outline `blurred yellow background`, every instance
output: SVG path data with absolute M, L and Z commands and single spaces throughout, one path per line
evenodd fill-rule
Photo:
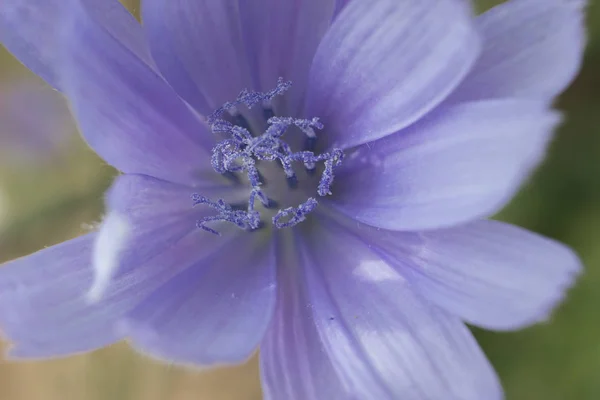
M 592 0 L 589 14 L 590 42 L 584 67 L 579 78 L 558 103 L 567 113 L 566 122 L 558 134 L 548 159 L 531 181 L 499 217 L 567 243 L 576 249 L 587 264 L 587 272 L 551 321 L 518 333 L 493 333 L 476 331 L 476 335 L 498 371 L 506 388 L 508 400 L 600 400 L 600 314 L 597 309 L 600 299 L 600 0 Z M 0 361 L 0 400 L 252 400 L 261 398 L 256 358 L 246 365 L 209 371 L 193 371 L 152 361 L 131 351 L 125 343 L 92 353 L 59 360 L 21 363 Z M 0 158 L 0 263 L 78 235 L 100 220 L 103 208 L 103 193 L 116 173 L 87 148 L 72 126 L 67 123 L 59 129 L 72 132 L 51 156 L 26 165 L 14 165 L 5 157 Z M 0 48 L 0 88 L 23 82 L 42 84 L 5 51 Z M 140 9 L 136 0 L 127 0 L 126 4 L 134 13 Z M 483 10 L 497 1 L 483 0 L 478 2 Z M 0 129 L 0 149 L 5 146 Z M 0 108 L 5 92 L 0 89 Z

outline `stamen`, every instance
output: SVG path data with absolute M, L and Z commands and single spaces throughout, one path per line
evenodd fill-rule
M 279 78 L 275 88 L 265 93 L 259 92 L 249 91 L 245 89 L 239 94 L 237 99 L 231 102 L 226 103 L 209 116 L 208 121 L 210 125 L 216 120 L 222 117 L 223 114 L 227 111 L 237 112 L 237 106 L 244 105 L 250 109 L 258 103 L 267 103 L 271 102 L 273 98 L 286 92 L 291 86 L 291 81 L 284 82 L 283 78 Z
M 279 211 L 272 219 L 274 226 L 280 229 L 283 228 L 292 227 L 305 220 L 307 215 L 315 209 L 318 203 L 314 198 L 309 198 L 307 201 L 301 204 L 297 207 L 289 207 L 285 209 Z M 283 218 L 288 216 L 291 215 L 293 216 L 286 222 L 279 222 Z
M 325 168 L 318 186 L 318 192 L 320 196 L 324 196 L 332 194 L 330 190 L 331 185 L 334 179 L 334 168 L 340 165 L 343 160 L 344 156 L 343 151 L 339 149 L 335 149 L 331 154 L 327 153 L 327 157 L 325 160 Z
M 266 93 L 254 92 L 243 90 L 235 101 L 226 103 L 212 114 L 208 120 L 214 134 L 225 134 L 231 136 L 221 141 L 214 147 L 211 162 L 214 170 L 220 174 L 237 176 L 234 173 L 245 172 L 251 187 L 247 209 L 235 209 L 221 198 L 216 202 L 198 194 L 192 196 L 195 205 L 205 204 L 217 211 L 217 215 L 203 218 L 197 221 L 197 226 L 205 231 L 219 235 L 217 231 L 207 226 L 209 222 L 222 221 L 232 223 L 243 229 L 254 230 L 261 226 L 260 215 L 255 209 L 256 198 L 267 208 L 277 207 L 277 203 L 267 197 L 261 189 L 265 181 L 257 167 L 257 161 L 279 162 L 283 169 L 290 189 L 298 187 L 298 179 L 293 167 L 294 162 L 301 162 L 309 173 L 315 173 L 317 163 L 324 162 L 324 169 L 316 191 L 321 196 L 330 195 L 334 176 L 334 169 L 341 164 L 344 154 L 342 150 L 338 149 L 318 155 L 313 154 L 317 138 L 315 131 L 324 129 L 318 118 L 302 119 L 275 116 L 270 104 L 273 98 L 282 94 L 289 89 L 291 83 L 279 78 L 276 88 Z M 278 211 L 272 219 L 273 224 L 278 228 L 291 227 L 305 220 L 307 215 L 315 209 L 318 203 L 313 197 L 296 207 L 289 207 Z M 250 108 L 259 103 L 262 103 L 264 116 L 267 120 L 268 127 L 262 135 L 256 137 L 251 134 L 248 122 L 238 111 L 240 104 Z M 306 150 L 294 153 L 291 148 L 282 138 L 287 131 L 293 125 L 306 135 Z M 225 112 L 229 112 L 233 117 L 235 124 L 221 118 Z M 281 222 L 282 218 L 291 217 L 287 222 Z
M 260 225 L 260 214 L 253 209 L 254 201 L 254 197 L 251 195 L 252 208 L 248 205 L 248 211 L 234 209 L 222 199 L 220 199 L 216 202 L 198 194 L 193 194 L 192 198 L 194 205 L 205 204 L 218 211 L 218 215 L 205 217 L 197 221 L 197 227 L 206 231 L 220 236 L 219 232 L 205 225 L 209 222 L 223 221 L 232 223 L 243 229 L 251 230 L 258 229 Z

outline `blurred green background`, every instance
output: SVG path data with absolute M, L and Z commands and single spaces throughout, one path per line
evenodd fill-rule
M 571 88 L 559 100 L 556 105 L 566 113 L 565 123 L 560 129 L 546 161 L 517 197 L 498 217 L 567 243 L 581 255 L 588 270 L 550 322 L 516 333 L 493 333 L 476 330 L 475 334 L 502 378 L 509 400 L 600 400 L 600 313 L 596 311 L 600 300 L 600 0 L 591 0 L 588 14 L 589 44 L 583 69 Z M 134 353 L 123 343 L 103 350 L 62 360 L 22 363 L 0 362 L 0 400 L 260 400 L 260 390 L 256 360 L 241 366 L 204 372 L 192 371 L 157 363 Z M 0 262 L 23 255 L 85 232 L 102 217 L 103 193 L 116 173 L 85 146 L 72 125 L 61 120 L 59 128 L 45 125 L 47 135 L 57 128 L 66 133 L 49 157 L 34 156 L 35 162 L 17 165 L 2 150 L 13 151 L 4 143 L 4 126 L 0 123 Z M 41 83 L 0 47 L 0 111 L 11 88 L 23 83 Z M 125 4 L 135 13 L 139 11 L 138 0 L 125 0 Z M 482 11 L 500 1 L 480 0 L 478 5 Z

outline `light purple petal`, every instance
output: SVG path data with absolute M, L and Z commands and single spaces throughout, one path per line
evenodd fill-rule
M 64 37 L 66 50 L 63 54 L 64 90 L 71 103 L 83 134 L 88 142 L 100 156 L 123 172 L 144 174 L 179 183 L 195 183 L 199 171 L 210 169 L 209 151 L 215 140 L 206 125 L 199 120 L 188 107 L 163 80 L 138 57 L 96 23 L 86 6 L 74 7 L 73 16 L 65 28 Z
M 338 17 L 341 12 L 350 1 L 351 0 L 335 0 L 335 4 L 334 19 Z
M 61 54 L 63 43 L 60 32 L 63 25 L 73 10 L 74 1 L 64 0 L 3 0 L 0 9 L 0 42 L 25 65 L 57 89 L 62 89 L 62 84 L 60 74 Z M 117 0 L 78 0 L 90 7 L 90 12 L 96 23 L 121 42 L 139 57 L 150 64 L 150 58 L 141 27 L 130 13 Z M 85 53 L 85 48 L 78 49 Z
M 338 376 L 334 367 L 335 361 L 330 358 L 320 339 L 316 324 L 321 322 L 312 317 L 314 305 L 307 291 L 307 283 L 302 270 L 303 266 L 289 241 L 280 241 L 278 257 L 277 301 L 272 321 L 261 346 L 260 357 L 261 376 L 266 400 L 288 399 L 293 400 L 318 399 L 333 399 L 344 398 L 343 393 L 347 390 Z
M 399 273 L 406 278 L 421 295 L 438 306 L 472 324 L 495 330 L 507 330 L 518 329 L 546 319 L 563 297 L 581 271 L 581 262 L 571 249 L 557 242 L 505 223 L 483 220 L 452 228 L 413 233 L 382 230 L 347 220 L 345 225 L 353 234 L 364 241 Z
M 237 1 L 189 0 L 142 0 L 142 18 L 153 57 L 161 72 L 178 93 L 200 112 L 207 115 L 227 101 L 235 99 L 241 90 L 250 87 L 251 83 L 241 31 Z
M 280 264 L 280 281 L 288 290 L 281 291 L 274 320 L 261 347 L 261 371 L 267 399 L 354 399 L 359 400 L 382 399 L 453 399 L 474 400 L 503 398 L 497 377 L 469 331 L 460 320 L 429 304 L 411 290 L 410 285 L 363 242 L 332 227 L 311 230 L 302 242 L 301 256 L 292 255 Z
M 280 106 L 276 111 L 281 115 L 298 115 L 301 111 L 301 103 L 307 83 L 310 66 L 317 48 L 333 17 L 336 0 L 293 0 L 289 1 L 273 0 L 248 0 L 239 2 L 240 12 L 248 57 L 256 85 L 262 91 L 270 90 L 280 77 L 292 81 L 292 89 L 283 97 L 284 106 Z
M 189 188 L 142 176 L 125 175 L 119 178 L 111 190 L 108 200 L 109 211 L 121 213 L 133 227 L 133 241 L 122 257 L 122 267 L 114 278 L 116 282 L 128 275 L 145 282 L 151 279 L 156 291 L 120 323 L 120 330 L 132 339 L 134 347 L 157 357 L 174 361 L 198 364 L 208 364 L 226 362 L 238 362 L 250 356 L 255 349 L 268 324 L 274 303 L 275 291 L 273 254 L 261 233 L 250 234 L 230 224 L 221 224 L 217 228 L 224 236 L 217 236 L 196 228 L 196 220 L 214 214 L 214 210 L 202 206 L 192 207 L 191 193 L 196 192 L 211 198 L 225 197 L 233 202 L 241 200 L 231 189 L 221 187 Z
M 441 107 L 416 124 L 391 136 L 361 147 L 346 159 L 333 187 L 335 207 L 351 217 L 371 225 L 394 230 L 415 230 L 445 227 L 492 214 L 500 209 L 514 194 L 543 156 L 553 129 L 559 121 L 559 116 L 546 108 L 545 102 L 536 102 L 525 100 L 492 100 Z
M 473 26 L 471 9 L 452 0 L 399 1 L 395 0 L 354 0 L 347 5 L 325 36 L 317 51 L 311 70 L 306 105 L 306 115 L 320 117 L 324 123 L 330 145 L 346 147 L 363 143 L 386 136 L 413 123 L 441 102 L 460 82 L 468 72 L 479 54 L 479 38 Z
M 255 352 L 271 318 L 275 300 L 275 262 L 273 249 L 259 233 L 249 234 L 234 226 L 235 234 L 219 237 L 203 231 L 198 231 L 197 261 L 186 270 L 171 280 L 142 304 L 130 313 L 121 326 L 124 333 L 130 337 L 135 348 L 164 360 L 195 365 L 206 365 L 243 362 Z
M 196 221 L 201 218 L 215 213 L 211 208 L 198 206 L 193 208 L 192 194 L 198 192 L 205 196 L 217 198 L 223 196 L 230 198 L 232 190 L 226 187 L 213 187 L 195 188 L 176 184 L 141 175 L 133 175 L 127 174 L 117 178 L 107 195 L 107 207 L 109 211 L 123 216 L 132 227 L 132 234 L 134 244 L 130 245 L 126 253 L 123 257 L 122 264 L 126 267 L 136 267 L 172 247 L 187 235 L 193 233 L 197 240 L 196 246 L 202 247 L 203 236 L 199 231 L 196 236 Z
M 216 187 L 193 188 L 139 175 L 124 175 L 119 177 L 111 188 L 107 197 L 107 207 L 110 215 L 118 215 L 128 226 L 128 230 L 125 248 L 119 252 L 117 260 L 118 265 L 108 286 L 106 296 L 128 282 L 136 290 L 143 291 L 148 295 L 162 289 L 163 285 L 198 262 L 203 258 L 203 248 L 215 249 L 223 239 L 199 230 L 196 225 L 197 219 L 214 214 L 214 210 L 207 207 L 193 207 L 191 193 L 198 192 L 209 197 L 218 197 L 231 194 L 230 188 Z M 236 228 L 232 230 L 237 234 L 246 233 Z
M 39 358 L 67 355 L 73 353 L 91 350 L 105 346 L 120 339 L 111 328 L 112 320 L 122 312 L 122 304 L 110 302 L 103 302 L 93 306 L 86 302 L 85 293 L 92 281 L 92 270 L 90 266 L 92 245 L 95 235 L 88 234 L 5 264 L 0 269 L 0 331 L 16 346 L 9 351 L 12 357 Z
M 448 101 L 458 102 L 492 98 L 517 97 L 550 101 L 568 86 L 579 70 L 585 45 L 585 25 L 583 7 L 585 1 L 575 0 L 512 0 L 497 6 L 478 17 L 476 23 L 483 37 L 483 47 L 481 56 L 471 72 Z
M 207 214 L 207 210 L 193 210 L 189 197 L 193 189 L 142 176 L 120 176 L 109 193 L 108 205 L 111 212 L 117 212 L 126 217 L 133 227 L 129 245 L 122 255 L 119 268 L 100 302 L 91 304 L 85 297 L 93 282 L 92 247 L 96 234 L 89 234 L 8 263 L 0 268 L 0 330 L 17 344 L 10 354 L 15 357 L 36 358 L 58 356 L 99 348 L 120 339 L 122 335 L 115 333 L 113 324 L 157 288 L 198 259 L 197 250 L 207 240 L 198 234 L 195 219 Z M 218 194 L 206 189 L 206 195 Z

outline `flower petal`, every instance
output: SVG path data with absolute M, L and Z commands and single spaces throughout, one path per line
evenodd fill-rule
M 246 51 L 242 38 L 237 1 L 189 0 L 142 0 L 142 18 L 153 57 L 161 72 L 177 92 L 201 113 L 208 115 L 227 101 L 235 99 L 240 91 L 251 86 L 251 82 L 246 57 Z
M 100 156 L 123 172 L 144 174 L 179 183 L 192 183 L 198 179 L 198 170 L 211 169 L 209 153 L 214 140 L 208 129 L 166 83 L 139 58 L 105 30 L 97 25 L 87 6 L 73 7 L 73 16 L 65 28 L 64 77 L 64 90 L 70 100 L 84 136 L 88 142 Z
M 364 241 L 398 272 L 408 280 L 421 295 L 438 306 L 472 324 L 495 330 L 506 330 L 519 329 L 531 324 L 545 320 L 564 297 L 566 290 L 571 287 L 581 270 L 581 262 L 571 249 L 557 242 L 502 222 L 483 220 L 452 228 L 413 233 L 382 230 L 348 220 L 344 226 Z
M 97 303 L 89 302 L 86 295 L 93 283 L 92 250 L 97 234 L 89 234 L 8 263 L 0 269 L 0 329 L 17 345 L 11 352 L 11 356 L 31 358 L 60 356 L 102 347 L 124 337 L 115 333 L 113 324 L 157 288 L 196 260 L 198 247 L 207 241 L 198 236 L 195 220 L 204 211 L 192 209 L 189 197 L 192 189 L 147 177 L 126 175 L 119 178 L 109 193 L 109 209 L 126 217 L 133 226 L 127 248 L 122 250 L 119 266 L 105 292 Z
M 567 87 L 576 75 L 581 65 L 585 43 L 584 1 L 576 0 L 512 0 L 499 5 L 478 17 L 476 23 L 483 37 L 483 45 L 482 54 L 471 72 L 448 101 L 458 102 L 507 97 L 518 97 L 550 101 Z
M 317 51 L 311 70 L 306 105 L 306 115 L 320 117 L 325 125 L 331 146 L 345 147 L 360 144 L 386 136 L 413 123 L 441 102 L 460 82 L 468 72 L 479 54 L 479 38 L 473 27 L 471 9 L 452 0 L 397 1 L 393 0 L 354 0 L 347 5 L 325 36 Z
M 127 272 L 127 268 L 136 268 L 140 265 L 173 247 L 189 234 L 193 234 L 198 237 L 196 246 L 201 246 L 202 236 L 197 233 L 196 221 L 200 218 L 212 214 L 214 211 L 207 207 L 193 207 L 192 194 L 197 191 L 209 197 L 220 197 L 227 194 L 228 199 L 232 194 L 232 190 L 227 187 L 217 187 L 193 188 L 183 185 L 176 184 L 141 175 L 133 175 L 127 174 L 117 178 L 107 195 L 107 207 L 110 215 L 119 215 L 129 227 L 127 237 L 128 244 L 120 257 L 118 274 Z
M 91 251 L 96 234 L 88 234 L 5 264 L 0 269 L 0 330 L 16 345 L 10 352 L 13 357 L 35 358 L 59 356 L 103 347 L 120 339 L 111 328 L 111 321 L 121 312 L 122 305 L 110 302 L 103 302 L 92 306 L 86 302 L 84 295 L 92 280 Z
M 61 62 L 61 51 L 63 44 L 60 34 L 61 28 L 72 11 L 74 2 L 65 0 L 3 0 L 0 10 L 0 42 L 24 64 L 54 87 L 60 90 L 62 85 L 59 69 Z M 149 52 L 146 45 L 141 27 L 130 13 L 116 0 L 78 0 L 90 6 L 90 12 L 96 23 L 120 41 L 126 47 L 140 58 L 150 64 Z M 78 50 L 85 52 L 85 47 Z
M 336 0 L 335 3 L 334 20 L 339 15 L 344 8 L 350 1 L 351 0 Z
M 347 215 L 365 223 L 392 230 L 414 230 L 438 228 L 452 225 L 492 214 L 500 209 L 514 194 L 531 171 L 541 160 L 553 129 L 559 121 L 558 115 L 547 109 L 545 103 L 522 100 L 491 100 L 443 107 L 407 129 L 383 139 L 361 147 L 344 161 L 333 188 L 335 199 L 334 206 Z
M 98 301 L 104 293 L 108 286 L 115 272 L 119 266 L 122 253 L 128 244 L 131 231 L 131 226 L 128 220 L 118 213 L 112 212 L 106 216 L 96 238 L 94 248 L 92 252 L 92 264 L 95 273 L 94 282 L 88 293 L 89 301 Z
M 473 400 L 502 398 L 502 391 L 494 371 L 464 324 L 440 309 L 432 306 L 411 290 L 410 285 L 363 242 L 337 228 L 313 228 L 302 240 L 300 262 L 292 256 L 286 263 L 281 262 L 280 296 L 274 318 L 261 347 L 261 369 L 266 397 L 270 399 L 390 399 L 456 399 Z
M 194 208 L 190 195 L 194 191 L 211 198 L 225 197 L 234 203 L 247 197 L 247 191 L 234 192 L 235 188 L 221 187 L 190 188 L 143 176 L 124 175 L 117 180 L 108 197 L 108 209 L 124 216 L 133 228 L 128 248 L 122 255 L 119 269 L 110 288 L 125 274 L 144 281 L 152 279 L 156 289 L 150 297 L 127 315 L 119 325 L 123 334 L 132 338 L 134 347 L 158 357 L 180 362 L 199 364 L 240 361 L 248 357 L 255 349 L 269 321 L 274 300 L 273 259 L 261 233 L 250 234 L 228 223 L 218 227 L 224 236 L 218 236 L 199 230 L 196 226 L 196 219 L 215 213 L 211 208 L 199 206 Z M 137 267 L 130 272 L 132 265 Z
M 255 352 L 270 320 L 275 301 L 274 255 L 271 246 L 267 245 L 259 233 L 250 234 L 234 227 L 236 234 L 220 237 L 204 232 L 198 233 L 199 237 L 205 237 L 206 241 L 200 241 L 197 251 L 197 261 L 186 270 L 171 280 L 127 316 L 121 326 L 124 333 L 131 338 L 134 347 L 153 356 L 173 362 L 192 364 L 197 366 L 225 363 L 238 363 L 247 359 Z
M 289 1 L 273 0 L 250 0 L 239 2 L 240 13 L 248 57 L 256 85 L 260 91 L 269 91 L 281 76 L 293 83 L 292 89 L 284 97 L 285 108 L 277 110 L 279 115 L 298 115 L 302 110 L 300 109 L 308 79 L 308 74 L 315 52 L 333 17 L 336 0 L 293 0 Z

